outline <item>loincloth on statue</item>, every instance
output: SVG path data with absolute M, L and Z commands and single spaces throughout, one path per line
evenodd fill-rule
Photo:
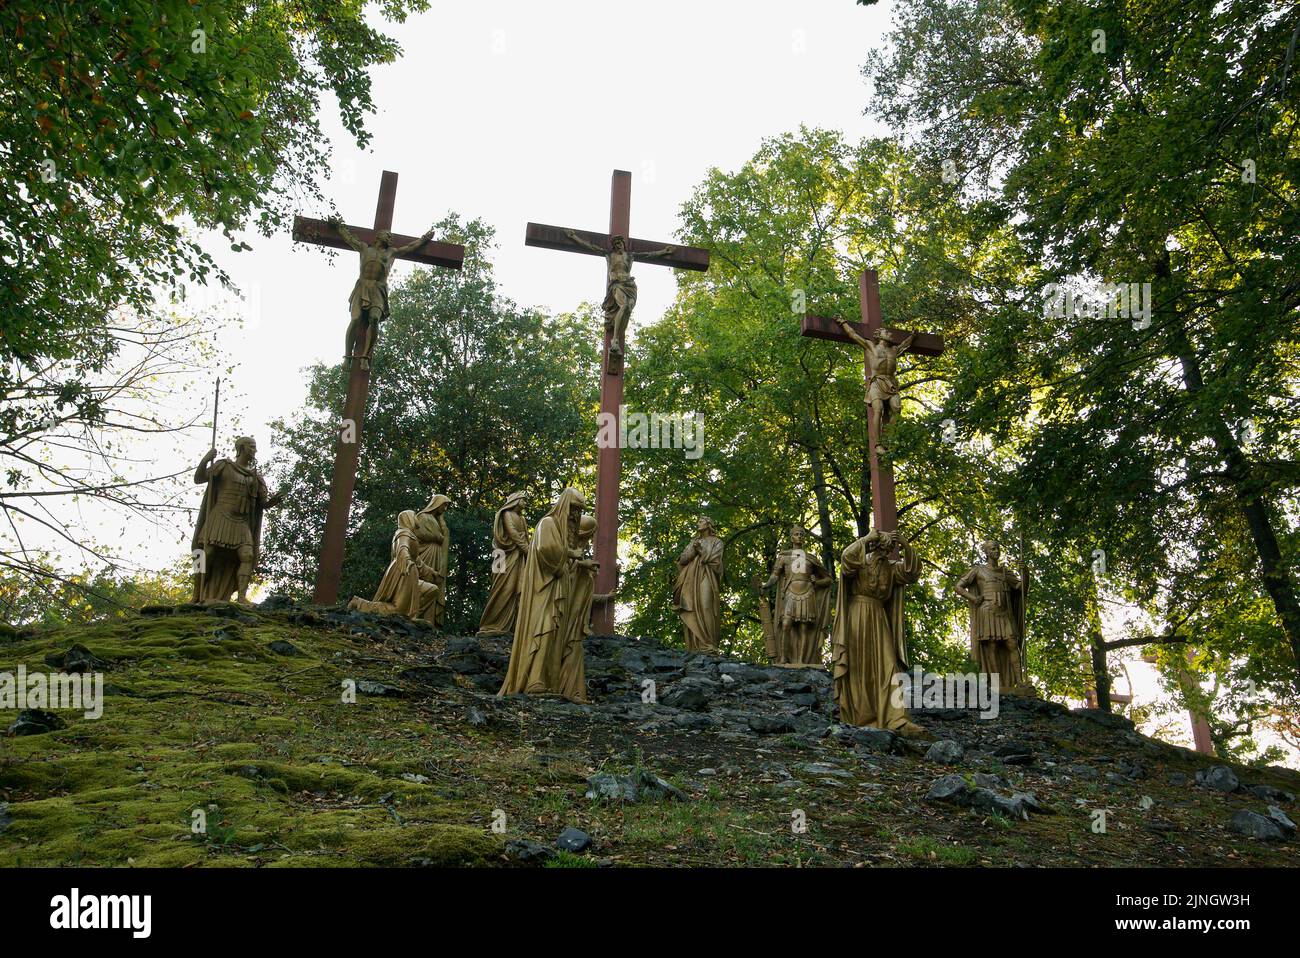
M 385 283 L 374 279 L 358 278 L 349 300 L 351 318 L 355 320 L 368 315 L 369 311 L 378 305 L 381 311 L 381 319 L 386 319 L 390 315 L 389 311 L 388 292 Z
M 782 619 L 790 622 L 803 623 L 814 623 L 818 621 L 818 606 L 816 592 L 810 583 L 802 583 L 806 591 L 795 591 L 799 583 L 792 583 L 786 592 L 782 612 Z

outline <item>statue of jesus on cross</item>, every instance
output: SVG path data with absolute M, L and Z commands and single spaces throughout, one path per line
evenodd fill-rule
M 897 379 L 897 368 L 899 355 L 911 348 L 915 335 L 909 332 L 897 346 L 892 343 L 889 332 L 883 328 L 876 329 L 871 340 L 860 336 L 849 322 L 836 315 L 835 320 L 850 339 L 865 350 L 870 374 L 866 389 L 866 401 L 876 421 L 877 430 L 883 429 L 884 424 L 898 415 L 901 409 L 901 401 Z M 883 452 L 881 444 L 877 443 L 877 452 Z
M 433 235 L 432 229 L 404 246 L 392 246 L 392 232 L 381 229 L 375 235 L 375 244 L 367 244 L 356 237 L 343 222 L 341 217 L 335 215 L 326 221 L 335 227 L 346 243 L 361 255 L 360 273 L 349 299 L 351 319 L 345 335 L 345 365 L 349 365 L 355 358 L 360 360 L 362 369 L 369 369 L 380 321 L 389 317 L 388 287 L 388 276 L 395 258 L 413 253 L 427 243 Z
M 608 264 L 606 296 L 602 304 L 606 329 L 612 332 L 611 343 L 609 349 L 610 355 L 621 360 L 624 351 L 625 333 L 637 296 L 637 287 L 635 279 L 631 274 L 633 255 L 627 248 L 626 238 L 617 234 L 610 238 L 610 250 L 607 255 L 603 248 L 584 239 L 571 229 L 565 231 L 568 238 L 580 248 L 597 255 L 605 256 Z M 669 245 L 656 250 L 638 253 L 637 258 L 644 260 L 666 259 L 677 252 L 677 247 Z

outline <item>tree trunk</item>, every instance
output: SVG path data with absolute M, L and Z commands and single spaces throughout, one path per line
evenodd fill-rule
M 832 578 L 836 577 L 835 555 L 829 499 L 824 476 L 824 467 L 819 449 L 810 445 L 808 452 L 813 479 L 818 513 L 823 564 Z

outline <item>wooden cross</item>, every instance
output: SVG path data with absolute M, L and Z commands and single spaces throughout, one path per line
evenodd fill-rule
M 897 527 L 897 511 L 894 479 L 891 464 L 879 456 L 878 449 L 880 442 L 880 424 L 868 408 L 868 439 L 874 527 L 882 531 L 894 531 Z M 882 326 L 877 272 L 865 269 L 860 276 L 860 305 L 862 322 L 851 324 L 856 333 L 869 341 Z M 801 335 L 845 343 L 854 343 L 833 318 L 808 314 L 802 318 Z M 919 332 L 914 333 L 910 351 L 924 355 L 937 356 L 943 352 L 944 343 L 942 335 Z M 884 332 L 892 345 L 899 345 L 910 333 L 885 327 Z M 869 386 L 872 373 L 869 356 L 864 356 L 865 373 Z
M 638 256 L 671 245 L 630 238 L 630 206 L 631 172 L 616 170 L 612 174 L 609 232 L 605 234 L 578 230 L 571 231 L 583 241 L 607 252 L 612 250 L 612 236 L 622 236 L 634 261 L 702 271 L 709 269 L 709 255 L 707 250 L 678 246 L 670 255 L 641 260 Z M 619 485 L 621 469 L 620 447 L 616 444 L 598 449 L 597 468 L 595 558 L 599 565 L 594 591 L 598 594 L 615 592 L 617 584 L 617 560 Z M 613 421 L 621 431 L 621 411 L 624 382 L 624 367 L 621 361 L 610 362 L 611 332 L 607 330 L 604 337 L 601 384 L 601 414 L 604 421 Z M 567 229 L 529 222 L 527 226 L 525 245 L 590 255 L 598 253 L 574 243 Z M 593 603 L 592 629 L 595 634 L 611 634 L 614 627 L 614 602 Z
M 369 364 L 354 360 L 350 364 L 350 373 L 333 469 L 325 528 L 320 552 L 313 602 L 324 605 L 332 604 L 337 600 L 350 507 L 355 484 L 370 375 Z M 378 231 L 391 230 L 398 177 L 396 172 L 383 171 L 373 229 L 348 225 L 347 229 L 361 242 L 371 246 Z M 293 240 L 342 249 L 351 249 L 334 224 L 325 220 L 296 216 L 293 228 Z M 403 260 L 459 270 L 463 264 L 464 246 L 429 240 L 412 253 L 398 254 Z M 419 238 L 392 234 L 392 246 L 397 247 L 414 243 Z

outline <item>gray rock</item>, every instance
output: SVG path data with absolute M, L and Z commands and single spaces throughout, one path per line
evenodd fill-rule
M 285 656 L 298 656 L 302 654 L 298 647 L 287 641 L 283 640 L 276 640 L 269 643 L 267 648 L 274 653 Z
M 408 668 L 399 673 L 399 677 L 403 680 L 420 686 L 442 688 L 455 686 L 455 673 L 445 667 L 433 665 L 422 665 Z M 499 680 L 494 679 L 492 684 L 499 686 Z
M 1235 833 L 1265 841 L 1281 841 L 1285 839 L 1285 835 L 1281 826 L 1271 819 L 1245 809 L 1239 809 L 1233 815 L 1229 827 Z
M 673 684 L 661 697 L 662 703 L 668 706 L 693 711 L 699 711 L 705 708 L 715 693 L 717 687 L 713 682 L 700 678 L 687 678 Z
M 951 774 L 942 777 L 934 782 L 923 800 L 930 802 L 944 802 L 958 804 L 964 804 L 971 789 L 969 785 L 961 775 Z
M 48 654 L 45 658 L 46 664 L 67 673 L 88 673 L 101 672 L 107 670 L 107 663 L 81 644 L 74 644 L 65 652 Z
M 607 773 L 599 773 L 589 778 L 586 798 L 593 800 L 611 800 L 632 802 L 669 800 L 688 801 L 686 794 L 661 777 L 642 769 L 627 776 L 617 776 Z
M 401 689 L 384 683 L 360 678 L 356 683 L 356 691 L 361 694 L 367 695 L 396 697 L 401 695 Z
M 556 841 L 556 848 L 574 853 L 579 853 L 588 849 L 591 845 L 591 837 L 585 832 L 579 829 L 567 826 L 560 834 Z
M 1268 808 L 1268 816 L 1288 837 L 1296 834 L 1296 825 L 1286 814 L 1282 809 L 1275 805 L 1270 805 Z
M 942 739 L 930 745 L 924 756 L 926 760 L 942 764 L 954 764 L 962 759 L 965 749 L 960 743 L 950 739 Z
M 63 720 L 57 715 L 51 712 L 37 709 L 26 709 L 20 711 L 14 722 L 9 725 L 6 731 L 10 736 L 21 736 L 43 734 L 59 730 L 65 727 Z
M 467 711 L 465 720 L 469 725 L 477 727 L 487 726 L 489 723 L 489 717 L 480 709 L 474 706 L 470 706 Z
M 540 843 L 524 839 L 515 839 L 506 843 L 505 850 L 506 855 L 519 863 L 537 865 L 542 864 L 555 857 L 555 849 Z
M 901 738 L 895 733 L 888 730 L 869 727 L 857 727 L 841 725 L 836 727 L 834 735 L 842 740 L 851 742 L 869 752 L 896 753 L 902 751 Z
M 1294 794 L 1268 785 L 1244 785 L 1245 790 L 1255 796 L 1270 802 L 1294 802 Z
M 761 735 L 785 733 L 795 731 L 795 725 L 789 716 L 778 715 L 750 715 L 747 720 L 748 727 L 756 733 Z
M 1217 791 L 1227 793 L 1236 791 L 1240 785 L 1238 777 L 1229 767 L 1222 765 L 1216 765 L 1205 769 L 1201 769 L 1196 772 L 1196 781 L 1198 785 Z
M 976 786 L 985 788 L 994 789 L 1006 787 L 1006 782 L 998 775 L 981 772 L 977 772 L 972 776 Z

